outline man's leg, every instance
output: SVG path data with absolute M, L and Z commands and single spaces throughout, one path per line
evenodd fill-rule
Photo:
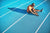
M 41 13 L 43 9 L 39 10 L 34 10 L 34 12 L 38 11 L 39 12 L 40 11 Z
M 32 10 L 33 13 L 31 14 L 36 14 L 34 15 L 39 16 L 38 13 L 37 14 L 35 10 Z
M 34 12 L 32 13 L 35 14 L 37 16 L 39 16 L 38 13 Z
M 34 10 L 34 12 L 38 11 L 42 11 L 40 10 Z

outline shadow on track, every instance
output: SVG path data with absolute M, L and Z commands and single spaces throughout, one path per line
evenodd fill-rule
M 26 14 L 27 13 L 28 15 L 34 15 L 31 13 L 29 14 L 27 12 L 28 11 L 24 9 L 14 8 L 7 8 L 15 12 L 22 13 L 22 14 Z

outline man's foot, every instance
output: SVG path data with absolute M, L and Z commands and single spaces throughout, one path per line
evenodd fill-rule
M 40 12 L 44 11 L 43 10 L 42 8 Z
M 35 15 L 38 16 L 40 15 Z

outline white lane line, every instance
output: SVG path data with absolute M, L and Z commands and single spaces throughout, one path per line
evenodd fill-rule
M 50 15 L 50 12 L 49 13 Z
M 0 8 L 1 9 L 14 3 L 18 2 L 20 0 L 16 0 L 18 1 L 15 1 L 11 3 L 1 7 Z
M 36 33 L 37 33 L 43 24 L 50 14 L 50 11 L 48 14 L 42 22 L 38 28 L 35 32 Z
M 47 1 L 48 0 L 46 0 L 42 2 L 41 1 L 40 5 Z M 35 7 L 36 9 L 39 5 Z
M 26 15 L 28 14 L 26 14 L 20 18 L 16 21 L 14 21 L 16 22 L 11 25 L 4 31 L 1 33 L 4 33 L 14 25 L 19 21 Z
M 15 7 L 18 8 L 22 6 L 25 5 L 30 2 L 34 0 L 31 0 L 27 2 L 23 4 L 22 3 L 19 7 Z M 0 16 L 2 17 L 10 13 L 11 12 L 13 11 L 8 11 L 8 12 Z M 15 10 L 14 8 L 13 10 Z
M 10 11 L 6 13 L 1 16 L 0 17 L 0 18 L 11 12 L 13 11 Z
M 16 21 L 5 30 L 1 33 L 4 33 L 8 30 L 19 21 L 27 15 L 28 14 L 24 14 L 23 16 Z M 40 7 L 40 4 L 39 5 Z M 37 6 L 38 6 L 38 5 L 37 4 Z

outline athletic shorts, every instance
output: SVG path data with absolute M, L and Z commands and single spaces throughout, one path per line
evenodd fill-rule
M 31 9 L 33 13 L 35 13 L 33 9 Z M 29 11 L 28 13 L 30 14 L 32 12 Z

